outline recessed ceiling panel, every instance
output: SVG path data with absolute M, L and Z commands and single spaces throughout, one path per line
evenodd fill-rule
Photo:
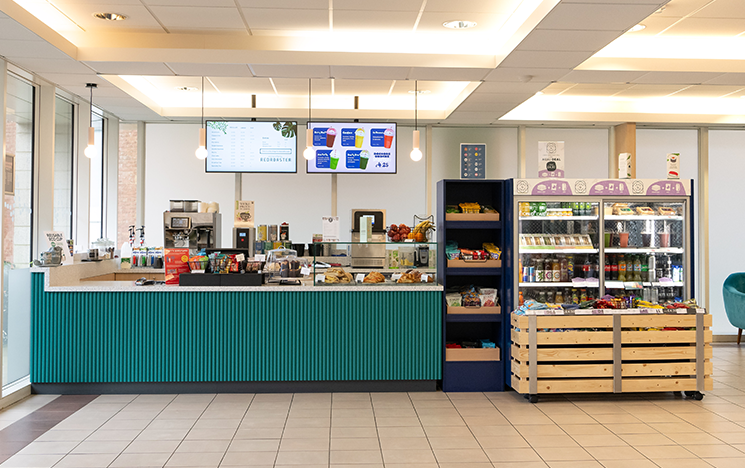
M 258 94 L 273 94 L 274 91 L 268 78 L 246 78 L 224 77 L 210 77 L 210 79 L 219 90 L 221 93 L 235 93 Z
M 571 87 L 561 94 L 563 96 L 591 96 L 606 97 L 615 95 L 622 91 L 629 89 L 633 85 L 621 84 L 614 85 L 604 84 L 578 84 Z
M 587 52 L 573 52 L 555 51 L 551 52 L 533 51 L 522 51 L 516 50 L 505 59 L 498 67 L 513 68 L 574 68 L 588 58 L 591 54 Z
M 82 63 L 71 59 L 36 59 L 13 56 L 7 56 L 8 60 L 32 72 L 39 73 L 49 72 L 58 73 L 63 73 L 84 74 L 92 70 Z
M 328 10 L 296 9 L 244 8 L 243 12 L 249 27 L 253 30 L 270 30 L 303 31 L 328 30 L 329 26 Z
M 631 71 L 583 70 L 575 70 L 562 77 L 562 81 L 577 83 L 628 83 L 643 76 L 648 72 L 642 71 Z
M 305 79 L 287 78 L 275 78 L 273 81 L 280 96 L 292 95 L 297 96 L 307 96 L 309 89 L 309 80 Z M 314 79 L 311 83 L 311 91 L 312 95 L 331 95 L 331 79 Z
M 311 9 L 324 10 L 328 11 L 329 5 L 329 0 L 237 0 L 238 6 L 245 8 L 262 8 L 285 9 L 293 10 L 302 9 Z
M 260 64 L 251 64 L 250 67 L 256 75 L 261 77 L 284 78 L 330 78 L 330 67 L 325 65 L 282 65 Z
M 470 13 L 484 13 L 509 14 L 515 10 L 520 4 L 520 0 L 503 0 L 499 1 L 489 0 L 427 0 L 425 12 L 456 12 L 465 14 Z M 464 16 L 458 19 L 470 20 L 469 17 Z
M 745 31 L 745 21 L 741 18 L 697 18 L 691 17 L 683 20 L 673 26 L 664 33 L 667 35 L 704 36 L 737 36 Z
M 675 72 L 653 71 L 631 81 L 640 84 L 676 84 L 687 85 L 703 83 L 722 74 L 720 73 L 696 72 Z
M 3 39 L 0 43 L 0 55 L 5 56 L 20 56 L 28 58 L 49 59 L 71 59 L 68 55 L 43 40 L 34 41 L 14 40 Z
M 375 31 L 386 30 L 413 30 L 416 19 L 418 15 L 418 11 L 404 11 L 395 13 L 383 11 L 364 11 L 334 10 L 334 17 L 333 26 L 334 30 L 371 30 Z
M 485 93 L 494 94 L 514 94 L 527 93 L 532 94 L 542 90 L 550 84 L 547 82 L 531 81 L 527 83 L 519 82 L 485 82 L 481 83 L 471 96 L 479 96 Z
M 391 87 L 393 81 L 385 80 L 346 80 L 334 79 L 334 91 L 336 95 L 348 95 L 352 96 L 357 95 L 383 95 L 387 94 Z
M 207 29 L 218 30 L 228 29 L 227 30 L 245 29 L 245 26 L 241 18 L 237 8 L 233 7 L 228 8 L 224 7 L 186 7 L 154 6 L 150 8 L 157 18 L 164 26 L 170 30 L 203 30 Z
M 215 77 L 219 76 L 230 77 L 248 77 L 253 76 L 247 64 L 222 64 L 200 63 L 178 63 L 168 62 L 167 64 L 177 75 L 198 76 L 208 76 Z
M 484 81 L 507 82 L 515 82 L 538 81 L 542 82 L 553 81 L 557 81 L 571 71 L 571 68 L 505 68 L 501 66 L 490 72 L 484 79 Z
M 414 11 L 418 12 L 422 4 L 422 0 L 376 0 L 372 1 L 368 0 L 337 0 L 333 2 L 333 8 L 334 12 L 347 10 L 366 11 L 381 11 L 385 12 Z M 391 14 L 395 15 L 396 13 Z
M 407 67 L 374 67 L 352 66 L 330 66 L 330 72 L 331 76 L 338 79 L 375 79 L 402 80 L 407 78 L 410 72 L 411 68 Z
M 561 2 L 549 14 L 539 25 L 539 29 L 605 30 L 625 30 L 638 23 L 655 11 L 655 7 L 648 5 L 628 4 L 624 3 L 604 4 L 588 4 L 566 3 Z
M 57 6 L 63 13 L 87 31 L 115 31 L 119 32 L 129 30 L 164 32 L 162 28 L 149 11 L 141 4 L 113 4 L 101 5 L 93 3 L 79 3 L 72 1 L 67 1 Z M 124 15 L 128 18 L 123 21 L 109 21 L 96 18 L 92 14 L 103 12 L 116 13 Z
M 674 86 L 668 85 L 635 85 L 627 89 L 616 94 L 617 97 L 630 98 L 661 98 L 678 92 L 686 87 L 678 85 Z
M 716 0 L 718 1 L 711 2 L 704 8 L 692 15 L 693 18 L 736 18 L 745 19 L 745 2 L 738 0 Z M 670 2 L 673 4 L 678 2 Z
M 173 73 L 164 63 L 154 62 L 82 62 L 87 64 L 97 72 L 101 74 L 136 75 L 173 75 Z
M 235 7 L 235 0 L 142 0 L 143 3 L 149 6 L 170 6 L 183 7 L 187 6 L 192 7 Z M 78 0 L 66 0 L 69 1 L 80 1 Z
M 715 85 L 741 85 L 745 86 L 745 73 L 728 73 L 726 74 L 722 74 L 712 79 L 707 81 L 706 84 Z
M 715 86 L 699 85 L 697 86 L 692 86 L 675 94 L 676 97 L 692 97 L 715 98 L 719 98 L 734 95 L 735 93 L 742 92 L 743 88 L 742 86 Z
M 425 10 L 416 31 L 424 31 L 446 33 L 454 36 L 472 33 L 484 33 L 498 30 L 505 22 L 508 18 L 508 15 L 493 14 L 487 13 L 471 13 L 467 15 L 451 12 L 429 12 Z M 449 21 L 462 20 L 475 21 L 478 24 L 474 28 L 462 30 L 453 30 L 444 27 L 443 23 Z
M 480 81 L 493 69 L 477 68 L 445 68 L 423 67 L 411 68 L 409 76 L 409 80 L 451 81 Z
M 595 52 L 601 49 L 620 35 L 622 31 L 584 31 L 552 30 L 538 29 L 533 31 L 518 45 L 517 50 L 544 51 L 582 51 Z

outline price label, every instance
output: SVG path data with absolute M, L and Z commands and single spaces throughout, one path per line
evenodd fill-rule
M 325 274 L 317 274 L 315 278 L 316 283 L 325 283 Z
M 421 282 L 426 283 L 428 282 L 429 276 L 428 274 L 422 274 L 421 277 Z
M 397 282 L 399 278 L 403 275 L 399 273 L 396 274 L 392 274 L 391 279 L 395 282 Z
M 309 267 L 305 266 L 303 267 L 301 267 L 301 274 L 304 276 L 308 276 L 311 274 L 311 270 Z
M 258 254 L 254 256 L 255 260 L 255 261 L 264 262 L 266 261 L 266 255 L 264 254 Z
M 356 282 L 358 283 L 362 283 L 365 277 L 365 275 L 360 273 L 356 275 Z
M 236 260 L 237 262 L 241 262 L 245 260 L 245 255 L 243 254 L 237 254 L 236 256 Z

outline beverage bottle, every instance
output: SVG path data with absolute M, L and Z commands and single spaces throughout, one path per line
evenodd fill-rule
M 550 290 L 546 292 L 546 301 L 544 302 L 550 303 L 554 303 L 555 301 L 554 296 L 554 292 Z
M 610 258 L 608 258 L 604 266 L 604 277 L 605 281 L 607 281 L 611 280 L 611 267 Z
M 552 282 L 553 280 L 553 273 L 552 264 L 550 258 L 546 258 L 544 264 L 544 281 L 547 282 Z
M 523 293 L 521 290 L 519 293 L 519 304 L 520 306 L 524 305 L 524 300 Z
M 572 289 L 572 303 L 574 304 L 578 304 L 579 302 L 579 297 L 578 292 L 576 289 Z
M 653 254 L 648 257 L 648 281 L 651 282 L 656 282 L 657 278 L 657 274 L 656 259 L 654 255 Z
M 559 304 L 563 304 L 564 302 L 564 297 L 562 292 L 559 288 L 559 290 L 557 290 L 555 297 L 555 302 Z
M 590 273 L 591 265 L 588 257 L 585 261 L 583 265 L 583 278 L 590 278 Z
M 642 281 L 641 272 L 642 274 L 642 269 L 641 262 L 639 256 L 635 256 L 634 261 L 634 281 Z
M 598 260 L 597 256 L 591 263 L 591 277 L 599 279 L 600 275 Z
M 618 281 L 626 281 L 627 265 L 625 258 L 623 254 L 621 254 L 619 259 L 618 268 Z
M 616 281 L 618 280 L 618 276 L 619 268 L 617 257 L 616 255 L 612 255 L 611 258 L 611 280 Z
M 669 278 L 672 279 L 671 268 L 672 270 L 671 257 L 666 255 L 663 260 L 663 277 Z
M 568 261 L 565 255 L 561 259 L 561 282 L 568 282 L 569 280 L 568 263 Z
M 644 282 L 648 281 L 649 275 L 649 270 L 648 263 L 647 259 L 642 258 L 640 259 L 641 267 L 641 281 L 645 281 Z
M 579 216 L 580 214 L 579 203 L 577 202 L 572 202 L 572 207 L 573 215 L 575 216 Z
M 588 301 L 587 291 L 584 289 L 582 289 L 581 292 L 580 298 L 580 302 L 584 302 Z
M 558 283 L 561 279 L 561 265 L 558 257 L 554 257 L 553 262 L 552 260 L 553 277 L 553 281 Z
M 567 258 L 567 262 L 568 280 L 569 282 L 575 276 L 574 273 L 574 268 L 575 268 L 573 256 L 569 255 Z

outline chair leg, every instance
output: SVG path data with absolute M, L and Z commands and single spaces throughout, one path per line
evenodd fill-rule
M 743 331 L 743 329 L 738 329 L 738 334 L 737 343 L 738 347 L 740 344 Z

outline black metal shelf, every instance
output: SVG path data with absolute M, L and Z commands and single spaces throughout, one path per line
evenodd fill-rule
M 449 322 L 503 322 L 502 314 L 446 314 L 446 321 Z
M 502 221 L 445 221 L 445 227 L 448 229 L 489 229 L 494 230 L 502 228 Z
M 455 267 L 451 267 L 446 269 L 446 274 L 456 276 L 502 276 L 502 268 L 471 268 Z

